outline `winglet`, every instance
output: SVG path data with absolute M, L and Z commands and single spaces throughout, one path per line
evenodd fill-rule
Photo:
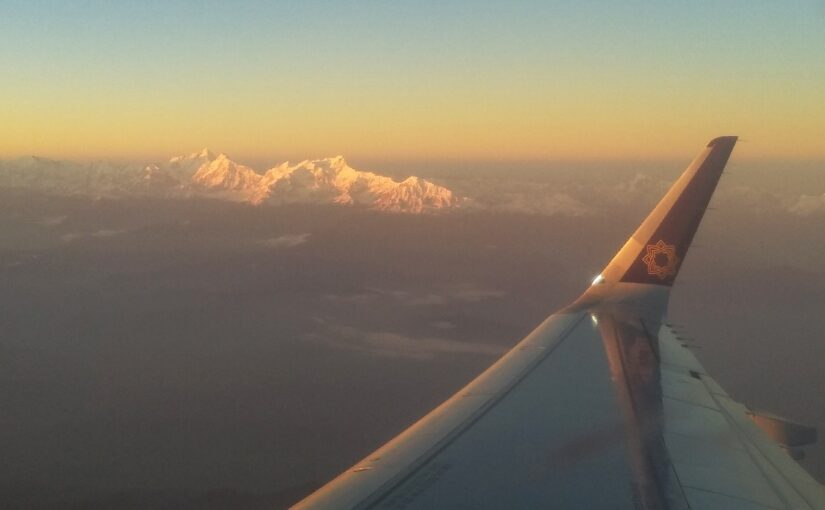
M 600 279 L 606 283 L 624 283 L 649 284 L 669 287 L 673 284 L 719 179 L 737 140 L 737 136 L 723 136 L 711 140 L 703 151 L 697 156 L 636 231 L 601 273 Z

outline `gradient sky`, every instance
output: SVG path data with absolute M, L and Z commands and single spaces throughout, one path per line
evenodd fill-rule
M 71 158 L 162 158 L 208 146 L 239 158 L 308 158 L 339 154 L 365 159 L 582 159 L 691 157 L 707 139 L 720 134 L 740 134 L 739 157 L 825 159 L 825 3 L 818 1 L 781 2 L 749 0 L 676 2 L 424 1 L 78 1 L 0 0 L 0 159 L 30 154 Z

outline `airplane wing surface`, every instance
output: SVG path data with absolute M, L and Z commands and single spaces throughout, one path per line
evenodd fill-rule
M 731 399 L 706 372 L 676 331 L 665 322 L 669 292 L 737 137 L 720 137 L 709 143 L 580 299 L 550 317 L 475 380 L 414 425 L 295 506 L 299 509 L 557 508 L 570 509 L 825 509 L 825 490 L 792 459 L 797 448 L 816 439 L 812 430 L 777 417 L 756 413 Z

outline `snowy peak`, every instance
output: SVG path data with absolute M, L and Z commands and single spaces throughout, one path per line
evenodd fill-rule
M 200 164 L 214 160 L 215 156 L 213 152 L 207 148 L 203 148 L 201 151 L 192 153 L 188 155 L 177 156 L 170 159 L 169 164 L 185 164 L 189 162 L 199 162 Z
M 261 176 L 250 168 L 234 162 L 225 154 L 221 153 L 211 161 L 200 166 L 192 177 L 192 183 L 213 190 L 220 190 L 250 194 L 254 194 L 261 180 Z
M 256 203 L 269 203 L 276 204 L 302 202 L 347 204 L 355 204 L 381 210 L 418 213 L 456 207 L 460 204 L 450 190 L 415 176 L 398 183 L 390 177 L 357 170 L 349 166 L 342 155 L 330 158 L 303 161 L 291 167 L 286 163 L 270 169 L 263 177 L 260 189 L 252 201 Z
M 377 206 L 383 210 L 406 211 L 419 213 L 429 210 L 450 208 L 457 204 L 456 198 L 450 190 L 436 185 L 418 177 L 409 177 L 397 186 L 379 195 L 377 201 Z
M 207 148 L 203 148 L 197 155 L 198 158 L 208 160 L 214 159 L 214 156 L 212 152 Z
M 286 161 L 261 174 L 249 167 L 234 161 L 223 153 L 216 155 L 207 148 L 197 152 L 175 157 L 163 164 L 121 165 L 104 162 L 83 164 L 30 157 L 0 162 L 0 187 L 35 189 L 57 194 L 118 197 L 129 196 L 150 196 L 170 198 L 201 196 L 260 204 L 351 204 L 378 210 L 416 213 L 455 208 L 465 203 L 448 189 L 418 177 L 411 177 L 399 182 L 389 177 L 352 168 L 343 156 L 301 161 L 293 165 Z
M 188 155 L 179 156 L 171 158 L 165 166 L 165 169 L 173 176 L 181 180 L 186 181 L 190 179 L 196 171 L 204 165 L 209 163 L 216 159 L 215 154 L 206 147 L 200 151 L 192 153 Z

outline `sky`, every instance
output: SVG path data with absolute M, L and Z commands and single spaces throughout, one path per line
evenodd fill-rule
M 569 160 L 690 158 L 704 142 L 718 135 L 739 134 L 738 158 L 825 160 L 825 57 L 825 2 L 802 0 L 792 3 L 750 0 L 675 2 L 428 1 L 120 1 L 76 1 L 0 0 L 0 159 L 29 155 L 81 159 L 165 158 L 209 146 L 239 159 L 305 159 L 340 154 L 364 160 Z

